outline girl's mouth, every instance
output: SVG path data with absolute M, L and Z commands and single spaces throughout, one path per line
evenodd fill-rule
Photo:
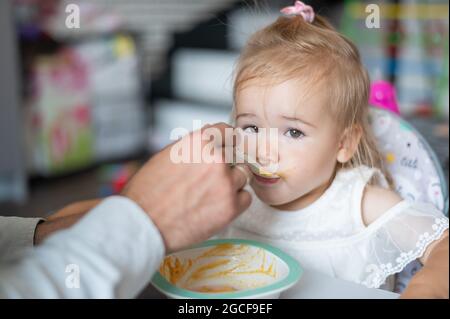
M 256 181 L 262 184 L 267 185 L 272 185 L 277 183 L 280 179 L 281 178 L 277 176 L 269 177 L 264 177 L 260 175 L 255 173 L 256 172 L 252 172 Z

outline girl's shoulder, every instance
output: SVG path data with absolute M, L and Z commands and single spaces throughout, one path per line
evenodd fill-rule
M 367 226 L 371 224 L 385 213 L 389 211 L 390 209 L 403 200 L 397 193 L 392 190 L 384 188 L 380 186 L 366 185 L 365 190 L 364 188 L 361 204 L 361 212 L 363 223 Z

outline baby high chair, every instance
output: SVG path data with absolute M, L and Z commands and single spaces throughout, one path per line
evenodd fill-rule
M 448 216 L 449 201 L 446 180 L 440 164 L 433 150 L 423 136 L 406 121 L 396 114 L 385 109 L 370 107 L 370 121 L 381 152 L 383 154 L 386 165 L 393 178 L 395 189 L 402 198 L 417 201 L 430 203 L 443 212 Z M 401 273 L 397 274 L 396 279 L 395 292 L 402 292 L 413 275 L 421 268 L 421 264 L 416 260 L 407 266 Z

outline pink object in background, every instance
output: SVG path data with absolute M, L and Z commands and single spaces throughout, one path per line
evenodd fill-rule
M 373 106 L 385 109 L 397 114 L 400 114 L 399 108 L 398 106 L 395 88 L 390 82 L 384 81 L 376 81 L 371 84 L 371 88 L 369 100 L 369 104 Z

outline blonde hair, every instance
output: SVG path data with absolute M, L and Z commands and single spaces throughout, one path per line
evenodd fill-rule
M 377 147 L 375 138 L 371 130 L 368 120 L 368 100 L 370 84 L 368 73 L 362 64 L 358 50 L 352 42 L 338 32 L 321 15 L 316 15 L 313 23 L 306 22 L 302 16 L 281 16 L 273 23 L 252 35 L 244 48 L 236 66 L 233 93 L 235 101 L 238 92 L 247 84 L 254 80 L 260 81 L 265 80 L 272 84 L 281 83 L 290 79 L 302 79 L 310 83 L 326 82 L 326 87 L 331 114 L 335 117 L 340 130 L 352 134 L 357 127 L 362 132 L 356 151 L 351 159 L 341 167 L 355 167 L 362 165 L 380 169 L 392 186 L 392 179 L 384 166 L 382 157 Z

